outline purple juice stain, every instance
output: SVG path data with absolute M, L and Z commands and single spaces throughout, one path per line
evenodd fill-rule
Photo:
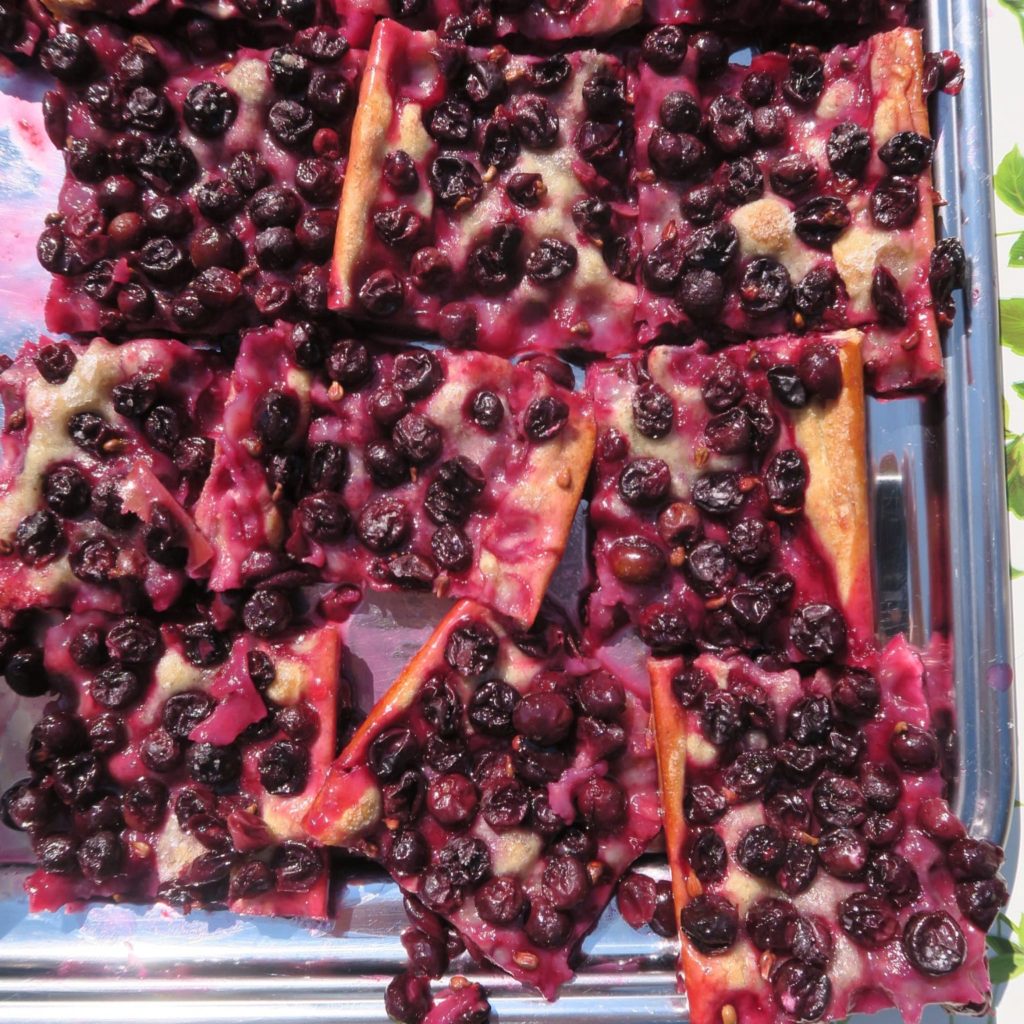
M 986 681 L 987 685 L 998 692 L 1007 692 L 1011 687 L 1013 680 L 1013 672 L 1012 668 L 1009 664 L 1000 662 L 990 666 L 986 673 Z

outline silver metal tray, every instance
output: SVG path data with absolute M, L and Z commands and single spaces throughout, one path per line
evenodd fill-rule
M 938 397 L 869 402 L 869 445 L 879 634 L 885 638 L 902 631 L 934 657 L 935 678 L 953 683 L 959 740 L 956 806 L 973 833 L 1006 842 L 1013 808 L 1015 742 L 1001 390 L 994 263 L 983 1 L 927 0 L 928 48 L 959 51 L 968 73 L 961 95 L 935 99 L 936 185 L 948 202 L 941 212 L 943 233 L 961 235 L 970 261 L 966 299 L 947 339 L 947 386 Z M 351 864 L 336 888 L 334 921 L 327 925 L 199 912 L 183 917 L 165 908 L 104 905 L 79 913 L 29 915 L 21 886 L 29 857 L 23 838 L 0 828 L 0 1022 L 196 1022 L 384 1022 L 383 987 L 405 959 L 398 935 L 406 923 L 397 887 L 362 865 Z M 465 957 L 452 968 L 484 982 L 500 1022 L 681 1022 L 686 1016 L 686 999 L 675 992 L 675 943 L 629 929 L 612 906 L 585 944 L 582 969 L 556 1003 L 546 1003 L 502 975 L 480 971 Z M 16 309 L 25 307 L 25 275 L 46 286 L 33 255 L 33 230 L 55 195 L 53 178 L 27 148 L 10 145 L 17 125 L 0 120 L 0 218 L 14 237 L 0 254 L 0 351 L 11 351 L 36 327 Z M 362 701 L 369 699 L 369 678 L 384 686 L 440 615 L 440 605 L 372 600 L 351 626 L 354 652 L 375 651 L 373 663 L 351 659 Z M 0 701 L 0 787 L 20 776 L 23 739 L 40 702 L 18 701 L 3 687 Z M 664 860 L 653 854 L 642 869 L 664 877 Z M 1005 875 L 1013 878 L 1017 852 L 1014 834 Z M 24 83 L 0 79 L 0 91 L 22 90 Z M 925 1020 L 949 1021 L 948 1013 L 934 1008 Z M 367 631 L 388 633 L 387 643 L 374 643 Z

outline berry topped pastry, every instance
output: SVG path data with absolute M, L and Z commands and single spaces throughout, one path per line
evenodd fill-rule
M 332 28 L 303 30 L 289 44 L 263 51 L 243 49 L 198 61 L 165 43 L 139 36 L 128 38 L 105 26 L 57 35 L 42 46 L 40 62 L 59 82 L 44 98 L 46 129 L 53 143 L 64 151 L 68 171 L 57 210 L 38 240 L 38 260 L 55 276 L 46 308 L 50 330 L 126 336 L 158 328 L 181 336 L 208 335 L 285 316 L 321 319 L 327 314 L 326 267 L 333 244 L 337 200 L 363 56 Z
M 929 135 L 920 32 L 900 29 L 824 53 L 811 46 L 794 46 L 788 54 L 761 53 L 747 67 L 714 63 L 677 28 L 654 29 L 644 40 L 636 104 L 639 213 L 644 252 L 638 313 L 642 338 L 674 340 L 695 335 L 727 341 L 800 329 L 873 325 L 865 336 L 863 358 L 871 385 L 880 392 L 934 387 L 943 377 L 933 295 L 947 295 L 953 280 L 931 281 L 935 240 L 930 167 L 933 145 Z
M 636 255 L 627 196 L 631 116 L 625 70 L 615 57 L 587 50 L 542 59 L 521 57 L 500 48 L 484 51 L 432 32 L 413 32 L 393 21 L 383 21 L 375 31 L 353 131 L 349 170 L 341 199 L 330 305 L 379 324 L 433 330 L 448 344 L 508 354 L 536 349 L 573 348 L 605 352 L 631 349 Z
M 595 435 L 589 401 L 571 391 L 571 368 L 550 358 L 513 365 L 489 354 L 378 348 L 349 337 L 333 341 L 308 324 L 280 325 L 246 334 L 235 365 L 222 428 L 217 431 L 213 467 L 197 509 L 197 521 L 215 549 L 210 584 L 214 590 L 233 589 L 298 566 L 312 579 L 390 589 L 433 590 L 440 595 L 474 597 L 526 626 L 533 620 L 564 547 L 589 468 Z
M 590 638 L 601 643 L 627 621 L 634 624 L 642 641 L 657 654 L 738 648 L 803 662 L 830 662 L 873 642 L 874 624 L 868 543 L 866 460 L 859 334 L 849 332 L 752 342 L 713 354 L 701 348 L 653 348 L 646 356 L 594 364 L 588 372 L 587 389 L 593 401 L 598 432 L 594 494 L 590 504 L 596 584 L 588 605 Z
M 646 692 L 633 692 L 596 662 L 574 655 L 575 639 L 550 623 L 527 634 L 511 632 L 481 606 L 463 601 L 456 605 L 374 709 L 335 763 L 305 822 L 312 836 L 329 845 L 346 846 L 380 860 L 405 890 L 453 923 L 470 948 L 551 998 L 572 975 L 570 958 L 608 903 L 616 881 L 660 829 Z
M 793 669 L 765 669 L 743 658 L 700 657 L 650 662 L 666 836 L 680 926 L 682 967 L 693 1024 L 761 1024 L 842 1019 L 849 1013 L 895 1006 L 909 1024 L 917 1024 L 927 1003 L 979 1009 L 989 1004 L 985 934 L 1008 895 L 997 874 L 1004 852 L 992 842 L 970 838 L 950 809 L 943 765 L 946 736 L 936 731 L 929 704 L 928 681 L 920 659 L 901 637 L 861 666 L 821 670 L 803 678 Z
M 227 382 L 217 359 L 167 339 L 131 341 L 117 348 L 100 337 L 88 344 L 28 342 L 0 379 L 5 418 L 0 485 L 0 593 L 5 611 L 36 606 L 117 609 L 145 604 L 162 611 L 178 599 L 189 580 L 207 575 L 214 551 L 193 524 L 191 510 L 209 470 L 213 450 L 208 435 L 220 416 Z
M 236 912 L 325 917 L 328 877 L 324 855 L 298 825 L 334 753 L 341 648 L 336 627 L 309 627 L 271 638 L 220 630 L 209 617 L 170 626 L 140 617 L 88 612 L 75 614 L 45 630 L 40 674 L 59 695 L 33 729 L 27 758 L 34 777 L 13 786 L 2 798 L 5 820 L 29 833 L 42 866 L 26 883 L 34 909 L 50 909 L 96 897 L 144 900 L 160 898 L 179 905 L 227 905 Z

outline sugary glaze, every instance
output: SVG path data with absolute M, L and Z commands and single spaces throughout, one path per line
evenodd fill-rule
M 600 643 L 628 620 L 656 653 L 737 648 L 795 660 L 828 661 L 871 644 L 874 628 L 868 546 L 866 464 L 858 332 L 755 341 L 714 354 L 703 348 L 654 348 L 646 357 L 597 363 L 587 373 L 587 391 L 593 401 L 598 432 L 594 492 L 590 506 L 596 585 L 588 604 L 590 640 Z
M 317 320 L 327 316 L 326 267 L 333 243 L 336 204 L 364 52 L 350 50 L 343 36 L 330 29 L 307 30 L 275 50 L 237 49 L 232 56 L 196 57 L 153 37 L 133 37 L 99 26 L 53 38 L 41 48 L 41 62 L 60 82 L 45 98 L 47 131 L 54 144 L 65 150 L 68 172 L 57 209 L 37 244 L 40 262 L 55 275 L 46 311 L 50 330 L 124 335 L 159 329 L 182 336 L 207 335 L 282 316 Z
M 295 344 L 306 335 L 280 324 L 245 336 L 231 379 L 231 389 L 211 473 L 197 508 L 197 521 L 215 548 L 210 585 L 215 590 L 231 589 L 280 572 L 288 561 L 306 568 L 311 579 L 384 588 L 433 589 L 437 594 L 474 597 L 526 625 L 533 620 L 562 551 L 589 468 L 595 437 L 589 401 L 558 385 L 534 362 L 517 365 L 487 354 L 378 349 L 348 338 L 321 345 L 315 358 Z
M 650 667 L 666 837 L 681 928 L 681 965 L 693 1024 L 774 1024 L 794 1020 L 839 1020 L 850 1014 L 895 1006 L 909 1024 L 917 1024 L 925 1004 L 938 1003 L 978 1010 L 990 1001 L 984 933 L 1007 896 L 996 874 L 1003 852 L 989 842 L 968 839 L 946 804 L 947 786 L 941 769 L 949 736 L 937 731 L 927 704 L 925 674 L 918 655 L 900 637 L 855 669 L 823 670 L 802 678 L 794 669 L 768 671 L 745 659 L 704 654 L 693 660 L 651 660 Z
M 376 28 L 353 131 L 350 166 L 342 196 L 332 281 L 331 306 L 371 319 L 437 331 L 445 342 L 506 354 L 536 349 L 571 348 L 608 352 L 630 348 L 635 262 L 628 209 L 617 207 L 626 196 L 626 155 L 631 123 L 623 68 L 615 57 L 587 50 L 544 60 L 515 56 L 500 48 L 484 52 L 428 32 L 412 32 L 394 21 L 383 21 Z
M 324 855 L 300 828 L 301 817 L 322 783 L 335 748 L 341 646 L 336 626 L 310 627 L 270 638 L 219 628 L 211 617 L 162 626 L 155 620 L 87 611 L 50 624 L 43 637 L 43 671 L 57 696 L 33 731 L 28 758 L 33 777 L 15 785 L 3 798 L 6 819 L 29 832 L 42 865 L 26 882 L 32 910 L 52 909 L 98 897 L 137 900 L 161 899 L 183 907 L 225 905 L 239 913 L 326 917 L 328 880 Z
M 5 611 L 34 607 L 99 608 L 114 611 L 144 602 L 161 611 L 174 604 L 188 580 L 207 573 L 214 552 L 196 528 L 190 513 L 209 465 L 210 447 L 206 438 L 220 416 L 227 384 L 216 358 L 169 340 L 139 340 L 115 347 L 100 337 L 85 345 L 49 341 L 27 342 L 13 364 L 0 375 L 0 391 L 6 416 L 0 470 L 0 593 Z
M 661 827 L 646 693 L 632 691 L 591 661 L 572 655 L 573 637 L 545 623 L 528 634 L 511 634 L 483 607 L 463 601 L 456 605 L 376 707 L 339 757 L 304 823 L 311 835 L 330 845 L 342 845 L 381 860 L 404 889 L 450 920 L 473 949 L 549 998 L 572 976 L 569 959 L 609 901 L 616 881 Z
M 680 32 L 674 46 L 645 42 L 636 100 L 639 221 L 644 253 L 638 314 L 642 338 L 769 336 L 793 329 L 880 325 L 866 336 L 863 361 L 873 388 L 881 393 L 935 387 L 942 379 L 941 352 L 928 276 L 935 242 L 923 54 L 918 31 L 899 29 L 823 53 L 811 46 L 755 56 L 749 67 L 729 66 L 710 74 Z

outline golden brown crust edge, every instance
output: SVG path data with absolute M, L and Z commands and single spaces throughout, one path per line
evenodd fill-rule
M 870 69 L 872 90 L 877 99 L 873 128 L 876 146 L 880 146 L 899 131 L 912 130 L 926 136 L 930 135 L 929 121 L 923 88 L 924 60 L 922 38 L 919 29 L 897 28 L 870 38 L 871 58 Z
M 873 129 L 876 149 L 899 131 L 914 131 L 927 137 L 931 135 L 924 85 L 924 52 L 921 32 L 915 29 L 899 28 L 872 37 L 870 70 L 873 95 L 877 98 Z M 940 337 L 930 299 L 928 295 L 902 333 L 894 329 L 885 332 L 885 342 L 873 341 L 865 347 L 867 368 L 873 388 L 880 394 L 888 394 L 915 388 L 936 388 L 944 378 Z M 933 189 L 931 170 L 928 166 L 918 178 L 921 214 L 912 229 L 915 248 L 926 266 L 936 242 L 934 207 L 939 199 Z M 907 349 L 914 333 L 917 343 L 910 354 L 890 350 L 905 340 Z M 928 288 L 922 279 L 920 287 Z
M 682 710 L 672 694 L 671 683 L 672 677 L 682 664 L 680 659 L 649 659 L 647 664 L 651 685 L 651 700 L 663 825 L 667 855 L 671 871 L 673 894 L 677 918 L 686 903 L 686 889 L 681 857 L 686 835 L 686 827 L 683 815 L 683 799 L 685 783 L 686 745 L 685 723 Z
M 924 53 L 921 31 L 902 27 L 872 38 L 871 69 L 872 88 L 876 97 L 880 97 L 875 109 L 874 130 L 876 146 L 880 146 L 897 132 L 911 130 L 927 137 L 931 135 L 924 85 Z M 935 244 L 935 222 L 933 209 L 936 201 L 930 166 L 920 174 L 919 183 L 923 216 L 915 231 L 918 246 L 928 258 Z M 938 334 L 932 316 L 932 329 L 922 342 L 938 348 Z
M 838 349 L 844 385 L 838 398 L 823 405 L 811 403 L 795 417 L 794 427 L 797 441 L 809 464 L 809 480 L 805 498 L 805 515 L 833 568 L 837 590 L 850 625 L 864 638 L 874 632 L 874 615 L 871 582 L 870 527 L 868 504 L 865 407 L 860 331 L 849 331 L 829 336 Z
M 386 692 L 375 704 L 352 738 L 331 766 L 323 786 L 313 801 L 304 822 L 307 831 L 325 845 L 349 846 L 379 821 L 382 811 L 380 790 L 365 764 L 367 750 L 374 735 L 413 703 L 428 672 L 442 654 L 451 626 L 463 617 L 470 616 L 492 621 L 487 611 L 474 602 L 466 600 L 456 603 L 437 626 L 425 644 L 419 649 Z
M 687 827 L 683 810 L 688 742 L 685 713 L 672 693 L 672 677 L 684 665 L 681 658 L 671 660 L 649 659 L 647 664 L 651 683 L 652 705 L 666 846 L 671 872 L 673 898 L 680 941 L 677 984 L 681 992 L 685 990 L 688 999 L 690 1019 L 694 1024 L 721 1024 L 728 994 L 755 982 L 746 980 L 746 965 L 743 955 L 706 956 L 699 953 L 685 936 L 679 924 L 682 911 L 689 901 L 703 892 L 700 881 L 690 874 L 683 857 L 687 836 Z
M 553 541 L 546 548 L 539 567 L 532 577 L 533 601 L 523 626 L 530 626 L 536 617 L 552 576 L 562 558 L 588 476 L 596 444 L 596 428 L 592 408 L 588 402 L 582 409 L 579 416 L 571 417 L 561 444 L 545 444 L 537 447 L 530 461 L 530 470 L 521 486 L 525 492 L 530 493 L 539 506 L 538 513 L 545 523 L 547 536 Z
M 350 138 L 349 155 L 341 194 L 332 265 L 331 308 L 350 309 L 355 295 L 353 276 L 367 233 L 371 207 L 380 183 L 380 175 L 394 113 L 391 79 L 394 67 L 411 31 L 391 20 L 382 20 L 374 27 Z

